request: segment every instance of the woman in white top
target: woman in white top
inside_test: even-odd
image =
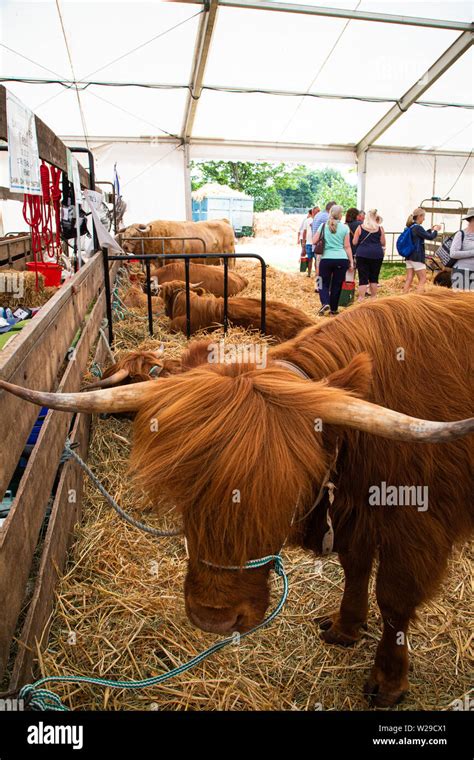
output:
[[[455,235],[452,242],[450,250],[450,256],[457,261],[452,270],[452,287],[456,289],[474,291],[474,206],[468,209],[467,214],[464,220],[468,222],[467,226],[462,232],[458,231]]]

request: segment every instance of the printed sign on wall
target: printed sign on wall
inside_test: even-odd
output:
[[[7,120],[10,187],[11,191],[38,195],[42,194],[40,178],[40,163],[37,139],[35,114],[15,96],[7,90]]]

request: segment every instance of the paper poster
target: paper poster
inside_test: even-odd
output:
[[[87,201],[92,217],[100,247],[106,247],[110,250],[120,254],[124,252],[116,240],[112,237],[107,229],[101,222],[99,214],[103,198],[102,193],[90,190],[84,190],[84,196]]]
[[[36,195],[42,195],[40,176],[40,163],[37,139],[35,114],[15,96],[7,90],[6,104],[7,116],[8,146],[10,182],[10,188],[12,192],[26,193]]]

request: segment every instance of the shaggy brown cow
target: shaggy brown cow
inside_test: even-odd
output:
[[[330,523],[346,580],[340,610],[329,614],[322,624],[324,640],[345,646],[357,641],[366,622],[370,572],[377,557],[376,593],[384,628],[366,690],[378,706],[393,706],[408,689],[407,629],[419,606],[434,595],[444,574],[452,545],[466,539],[474,529],[472,486],[473,440],[474,418],[468,419],[473,403],[472,347],[474,339],[473,294],[443,290],[433,293],[390,297],[362,305],[304,332],[292,340],[271,350],[265,370],[250,364],[207,365],[167,379],[82,394],[39,393],[1,382],[0,386],[31,402],[66,411],[101,412],[136,410],[131,466],[138,482],[158,506],[166,494],[181,510],[190,555],[185,587],[186,608],[189,618],[202,629],[221,633],[248,630],[261,621],[269,604],[268,567],[242,569],[248,560],[279,552],[285,541],[319,554]],[[396,503],[380,498],[385,484],[396,489],[418,486],[428,488],[428,502]],[[330,477],[335,486],[333,503],[329,501],[324,486]],[[158,419],[159,433],[151,432],[149,419]],[[449,397],[438,394],[439,387],[449,388]]]
[[[190,282],[199,283],[206,291],[220,297],[224,295],[224,267],[214,267],[210,268],[201,264],[196,264],[190,263]],[[161,267],[156,268],[152,266],[151,271],[152,276],[156,281],[156,285],[175,280],[181,281],[185,281],[185,266],[183,261],[176,261]],[[248,284],[248,280],[244,277],[236,272],[228,272],[228,295],[232,296],[242,291]]]
[[[143,350],[131,351],[124,355],[105,370],[100,380],[86,386],[88,390],[95,388],[104,388],[146,381],[155,378],[162,378],[188,371],[193,368],[206,362],[209,356],[209,340],[201,340],[190,344],[189,348],[182,353],[179,359],[163,358],[163,350]]]
[[[266,333],[281,341],[291,339],[304,328],[315,323],[302,311],[279,301],[266,301]],[[212,329],[223,323],[224,311],[224,299],[209,294],[201,287],[194,285],[190,295],[191,317],[191,333],[207,328]],[[183,282],[173,281],[160,285],[159,291],[164,303],[166,315],[171,319],[170,330],[186,332],[186,307],[185,286]],[[259,330],[261,322],[261,300],[256,298],[234,297],[228,300],[228,320],[232,325]]]
[[[205,252],[201,240],[184,240],[184,250],[182,240],[171,240],[163,241],[145,240],[143,250],[145,254],[158,253],[172,254],[223,253],[235,253],[235,237],[233,227],[227,219],[196,222],[186,221],[171,221],[157,220],[145,225],[141,224],[134,224],[121,231],[121,235],[128,238],[155,237],[186,237],[200,238],[205,241],[206,248]],[[137,254],[142,253],[141,242],[132,240],[123,240],[122,247],[126,253]],[[222,263],[220,258],[213,259],[195,259],[194,261],[198,263],[210,265],[218,265]],[[157,266],[164,262],[157,260]]]

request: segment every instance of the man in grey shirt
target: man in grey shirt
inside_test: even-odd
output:
[[[315,215],[312,223],[313,237],[319,229],[320,225],[327,222],[329,218],[329,212],[331,208],[336,205],[334,200],[326,204],[325,210],[321,211]]]
[[[474,290],[474,206],[468,209],[467,214],[463,221],[468,221],[468,225],[463,232],[459,231],[454,235],[449,254],[456,261],[452,271],[452,287],[456,289],[469,290]]]

